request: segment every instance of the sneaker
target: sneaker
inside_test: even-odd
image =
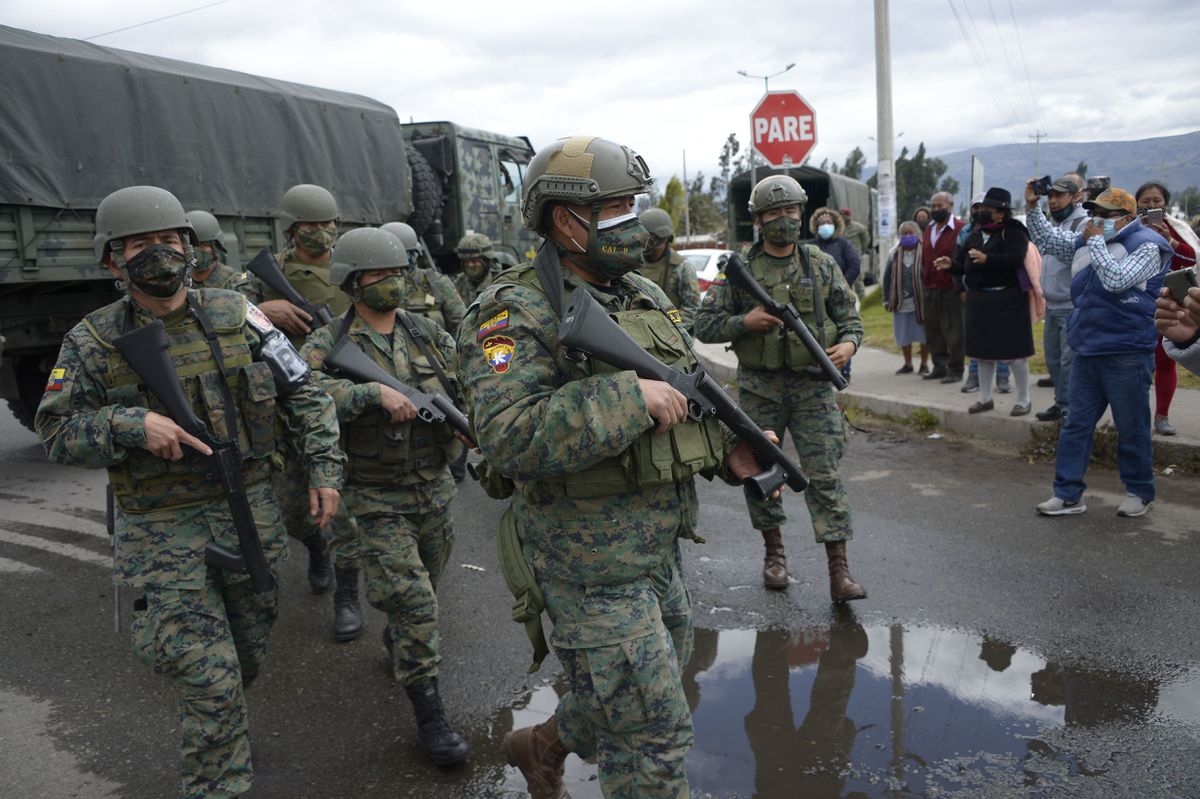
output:
[[[1036,386],[1045,388],[1054,386],[1053,378],[1048,377],[1040,378],[1036,381]]]
[[[971,393],[979,391],[979,382],[977,374],[970,374],[967,378],[960,390],[963,393]]]
[[[1154,432],[1164,436],[1173,436],[1177,433],[1176,429],[1172,424],[1167,417],[1156,417],[1154,423]]]
[[[930,370],[928,364],[922,363],[919,368],[918,374],[925,375],[929,374]]]
[[[1138,517],[1144,515],[1149,509],[1151,503],[1144,500],[1142,498],[1128,493],[1118,508],[1116,515],[1123,517]]]
[[[897,370],[895,374],[900,375],[913,373],[914,370],[912,364],[904,364],[901,368]]]
[[[1049,407],[1046,411],[1038,412],[1035,415],[1039,421],[1047,422],[1060,421],[1063,417],[1062,410],[1056,405],[1054,405]]]
[[[940,383],[947,384],[959,383],[962,379],[962,373],[959,374],[947,374],[940,379]]]
[[[935,368],[933,371],[929,372],[923,376],[923,379],[930,380],[938,379],[939,380],[945,377],[948,373],[943,369],[939,369]]]
[[[1012,386],[1010,381],[1004,380],[1006,381],[997,381],[996,386],[996,391],[999,393],[1006,394],[1012,392]]]
[[[1068,503],[1061,499],[1055,496],[1037,505],[1036,509],[1038,513],[1048,516],[1055,516],[1081,514],[1087,511],[1086,505],[1081,500],[1072,503]]]

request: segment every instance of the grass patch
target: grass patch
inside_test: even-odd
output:
[[[916,430],[920,432],[928,432],[940,427],[940,421],[938,416],[926,408],[921,407],[915,409],[909,414],[908,423]]]

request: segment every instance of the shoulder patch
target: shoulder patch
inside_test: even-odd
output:
[[[269,332],[274,329],[274,325],[262,311],[255,305],[247,300],[246,303],[246,314],[247,320],[255,329],[264,334]]]
[[[724,286],[726,283],[726,276],[723,270],[715,276],[709,287],[716,286]]]
[[[503,373],[507,371],[515,353],[515,340],[505,336],[494,336],[484,341],[482,346],[485,360],[495,373]]]
[[[682,315],[680,311],[676,308],[672,308],[667,311],[667,315],[669,319],[673,322],[677,324],[682,324]]]
[[[64,368],[53,368],[49,375],[48,381],[45,387],[45,392],[58,391],[62,391],[67,370]]]
[[[506,308],[499,311],[483,322],[479,325],[476,336],[476,341],[481,341],[490,335],[499,331],[507,327],[509,322],[509,312]]]

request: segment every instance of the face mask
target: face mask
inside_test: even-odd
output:
[[[400,275],[392,275],[364,287],[360,287],[362,301],[371,309],[385,312],[398,308],[401,302],[402,294],[402,283]]]
[[[1099,220],[1103,228],[1103,232],[1102,234],[1105,241],[1108,241],[1115,237],[1117,233],[1116,224],[1117,220],[1112,218],[1108,218],[1101,220]]]
[[[473,261],[469,263],[464,263],[462,267],[463,271],[472,281],[477,282],[483,278],[487,272],[487,264],[479,261]]]
[[[320,227],[300,228],[296,230],[295,236],[296,246],[307,253],[314,256],[320,256],[330,251],[336,237],[336,231]]]
[[[199,274],[203,274],[216,264],[216,256],[207,248],[199,246],[195,248],[195,256],[196,262],[193,268],[193,272]]]
[[[901,235],[900,242],[901,247],[905,249],[912,249],[916,247],[919,242],[919,237],[915,234],[910,233]]]
[[[979,227],[988,224],[993,220],[990,211],[984,210],[980,210],[973,215],[973,219],[975,226]]]
[[[568,211],[583,224],[589,226],[588,245],[584,251],[587,261],[582,267],[604,279],[616,279],[644,265],[649,234],[635,213],[631,213],[608,219],[598,221],[594,227],[573,211]]]
[[[950,216],[949,210],[944,209],[934,209],[931,213],[932,220],[941,226],[946,223]]]
[[[1063,222],[1074,212],[1074,205],[1068,205],[1059,210],[1051,212],[1051,215],[1054,220],[1058,222]]]
[[[836,227],[832,224],[825,223],[818,226],[817,231],[818,236],[822,239],[825,240],[832,238],[835,228]]]
[[[773,245],[782,246],[796,242],[800,233],[801,224],[800,220],[789,216],[782,216],[763,224],[762,228],[764,239]]]
[[[149,296],[161,299],[173,297],[181,288],[187,271],[187,263],[184,255],[167,245],[148,246],[125,264],[126,271],[131,285]]]

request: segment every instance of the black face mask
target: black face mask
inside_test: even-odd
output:
[[[975,213],[972,218],[976,226],[982,226],[991,223],[992,219],[991,211],[981,210]]]
[[[131,285],[149,296],[161,299],[166,299],[174,296],[182,286],[187,270],[187,262],[185,256],[170,246],[160,244],[148,247],[126,262],[125,267]]]
[[[931,217],[933,221],[940,225],[944,225],[950,217],[950,212],[945,209],[934,209],[931,213]]]

